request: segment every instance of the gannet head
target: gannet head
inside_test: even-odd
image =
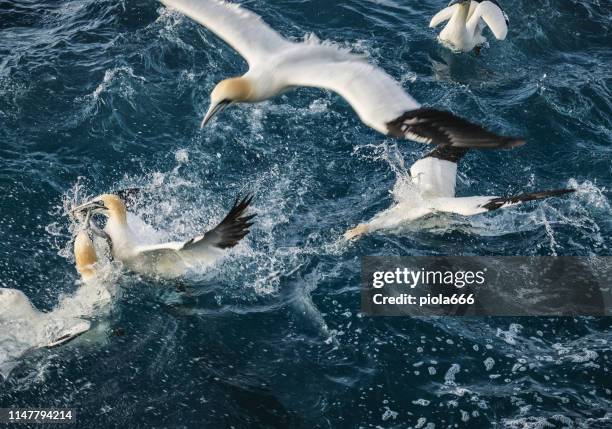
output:
[[[83,279],[86,280],[95,276],[94,264],[97,262],[97,257],[94,245],[88,234],[86,229],[82,229],[76,236],[74,244],[74,252],[77,270]]]
[[[250,101],[253,90],[253,85],[247,78],[241,77],[226,79],[218,83],[211,93],[211,101],[210,106],[201,124],[201,129],[218,113],[222,111],[229,106],[237,102],[246,102]]]
[[[471,5],[471,0],[453,0],[449,2],[448,7],[452,6],[456,4],[459,4],[463,6],[467,6]]]
[[[123,200],[118,195],[110,194],[103,194],[79,206],[72,210],[73,213],[82,213],[101,214],[120,223],[127,224],[127,215],[126,206]]]

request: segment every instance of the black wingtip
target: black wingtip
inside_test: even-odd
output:
[[[523,194],[511,197],[494,198],[486,204],[481,207],[490,211],[502,208],[506,206],[520,203],[530,201],[540,200],[563,195],[576,192],[576,189],[571,188],[567,189],[560,189],[554,190]]]
[[[135,204],[137,200],[141,193],[141,189],[135,187],[131,188],[127,188],[118,190],[113,193],[120,197],[124,202],[128,208],[129,208]]]
[[[405,113],[395,120],[387,124],[388,133],[395,137],[408,139],[422,143],[449,146],[460,148],[491,149],[498,149],[519,147],[526,143],[525,139],[517,137],[502,136],[489,131],[478,125],[472,123],[449,112],[428,108],[420,108]]]
[[[238,196],[235,201],[233,206],[227,215],[215,229],[220,235],[220,240],[214,245],[219,248],[224,249],[233,247],[250,232],[250,227],[255,223],[251,222],[257,214],[245,215],[246,210],[250,207],[254,197],[254,194],[248,194],[243,197]]]

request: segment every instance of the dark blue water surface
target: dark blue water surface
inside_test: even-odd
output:
[[[355,0],[252,0],[242,2],[289,38],[300,39],[310,32],[364,54],[395,77],[422,103],[453,111],[505,134],[526,136],[528,145],[512,151],[471,153],[463,162],[457,193],[501,195],[571,186],[579,189],[575,195],[471,218],[431,218],[404,229],[371,235],[352,245],[339,240],[344,231],[391,205],[394,183],[427,148],[419,144],[390,140],[363,126],[339,96],[313,89],[299,89],[263,104],[232,107],[205,130],[198,129],[211,89],[219,79],[243,73],[247,66],[235,52],[201,26],[151,0],[0,0],[0,287],[19,288],[41,309],[50,309],[77,287],[66,202],[128,186],[142,186],[146,203],[138,213],[169,238],[189,238],[220,220],[238,193],[255,192],[256,225],[246,241],[214,268],[177,282],[156,282],[125,273],[117,282],[113,308],[93,323],[97,328],[64,347],[30,354],[0,386],[0,406],[72,407],[78,411],[79,427],[270,427],[382,427],[387,428],[506,427],[511,428],[612,427],[611,321],[603,318],[367,318],[360,315],[360,256],[374,255],[609,255],[612,235],[610,192],[612,185],[612,4],[609,0],[503,1],[512,24],[507,42],[492,41],[480,56],[454,54],[440,46],[427,23],[447,1]]]

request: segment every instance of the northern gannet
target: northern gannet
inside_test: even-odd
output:
[[[94,245],[89,235],[89,219],[87,219],[75,239],[73,247],[77,270],[81,277],[81,284],[75,293],[62,299],[55,309],[45,312],[36,309],[26,295],[21,291],[16,289],[0,288],[0,375],[6,377],[25,354],[40,348],[49,348],[63,345],[89,330],[92,324],[86,319],[93,314],[93,310],[108,302],[110,295],[98,276],[98,259]]]
[[[430,214],[438,212],[453,213],[468,216],[484,213],[529,201],[539,200],[574,192],[574,189],[563,189],[523,194],[510,197],[487,196],[455,197],[457,166],[462,157],[467,153],[469,149],[440,146],[413,164],[410,169],[410,174],[413,184],[418,192],[418,199],[400,202],[380,213],[367,223],[361,224],[345,233],[344,237],[349,240],[374,231],[385,229],[392,229]]]
[[[386,135],[407,139],[422,143],[440,144],[463,147],[493,148],[518,146],[525,142],[520,138],[499,136],[448,112],[423,107],[403,90],[400,84],[383,70],[366,62],[362,56],[355,55],[330,45],[310,42],[294,42],[284,38],[265,23],[259,16],[236,5],[220,0],[160,0],[164,4],[181,12],[205,26],[235,49],[247,62],[250,70],[242,76],[223,80],[212,90],[210,106],[202,122],[202,128],[217,114],[234,103],[250,103],[261,102],[298,86],[316,87],[334,91],[348,101],[363,122],[370,127]]]
[[[439,40],[448,45],[453,49],[464,52],[470,51],[486,42],[486,38],[481,34],[487,25],[498,40],[505,40],[508,30],[508,18],[496,0],[484,1],[462,0],[452,0],[447,7],[436,14],[430,22],[430,27],[433,28],[444,22],[449,21],[439,35]]]
[[[112,246],[112,256],[133,271],[141,274],[166,278],[174,278],[185,274],[191,269],[211,264],[224,255],[224,250],[233,247],[249,233],[249,228],[253,225],[251,221],[256,215],[244,215],[252,200],[252,196],[241,199],[237,199],[232,208],[223,220],[214,228],[202,235],[183,242],[170,242],[152,245],[142,244],[143,240],[130,227],[128,223],[128,214],[124,200],[120,196],[113,194],[103,194],[73,209],[73,213],[85,213],[100,214],[106,217],[107,221],[103,234],[110,238]]]

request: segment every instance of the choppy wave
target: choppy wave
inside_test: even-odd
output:
[[[359,426],[404,427],[608,427],[610,419],[609,358],[610,322],[603,318],[506,319],[368,319],[358,311],[361,255],[607,255],[610,249],[611,113],[609,78],[609,7],[601,1],[510,2],[511,31],[505,43],[492,41],[480,56],[454,54],[441,47],[427,24],[442,2],[411,4],[395,1],[297,2],[250,1],[245,4],[294,41],[313,36],[363,55],[388,71],[425,104],[451,110],[507,134],[526,135],[529,145],[512,151],[471,153],[463,160],[457,186],[460,195],[502,195],[565,187],[579,190],[571,196],[469,218],[436,216],[347,245],[341,233],[399,201],[413,200],[407,168],[428,149],[420,145],[386,139],[363,126],[340,97],[314,89],[298,89],[263,104],[229,108],[204,132],[198,126],[216,81],[245,72],[246,64],[222,42],[193,22],[148,0],[122,1],[49,2],[0,0],[0,161],[0,237],[6,250],[0,254],[0,287],[21,289],[38,310],[50,312],[79,288],[70,244],[76,228],[67,215],[69,206],[99,193],[136,186],[144,191],[133,218],[147,224],[151,240],[188,238],[210,227],[223,216],[238,194],[254,193],[257,223],[249,237],[217,265],[176,282],[154,282],[109,264],[114,299],[110,309],[97,315],[93,330],[68,347],[33,353],[18,363],[0,389],[0,404],[34,404],[75,407],[82,427],[129,425],[174,426],[178,406],[183,426],[287,427]]]

